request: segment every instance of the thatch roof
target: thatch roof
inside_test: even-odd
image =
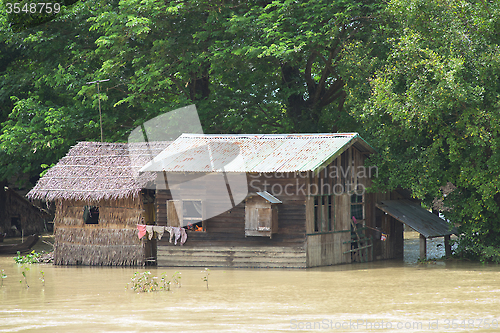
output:
[[[156,174],[147,172],[139,174],[139,169],[168,146],[171,142],[129,143],[115,143],[81,142],[71,148],[67,155],[63,158],[42,177],[26,196],[31,199],[40,199],[46,201],[53,201],[57,199],[68,199],[89,201],[95,201],[131,197],[136,197],[142,189],[155,179]]]

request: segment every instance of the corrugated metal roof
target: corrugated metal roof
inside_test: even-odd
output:
[[[183,134],[153,160],[142,168],[141,171],[194,172],[288,172],[313,171],[343,151],[354,143],[364,151],[375,152],[357,133],[329,133],[327,134],[285,134],[277,135],[273,134],[255,135],[215,135]]]
[[[266,200],[271,203],[277,204],[278,203],[283,203],[279,199],[275,197],[268,192],[266,191],[262,191],[264,192],[256,192],[257,194]]]
[[[439,237],[452,234],[458,231],[454,228],[450,230],[449,226],[445,220],[419,206],[414,204],[408,200],[387,200],[375,205],[380,209],[401,222],[409,226],[427,238]]]

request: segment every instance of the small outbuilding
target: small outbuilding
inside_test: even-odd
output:
[[[38,199],[48,202],[55,202],[56,208],[54,223],[55,243],[54,263],[62,265],[144,265],[148,257],[155,254],[149,243],[137,237],[137,224],[155,224],[155,191],[147,188],[152,186],[154,178],[151,174],[139,175],[138,170],[160,152],[168,146],[169,142],[129,143],[80,142],[69,150],[68,154],[64,157],[42,177],[27,195],[31,199]]]

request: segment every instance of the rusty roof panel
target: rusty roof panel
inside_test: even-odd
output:
[[[347,145],[355,141],[360,142],[358,133],[335,133],[333,134],[292,134],[274,135],[270,134],[260,135],[215,135],[183,134],[166,149],[140,170],[142,171],[195,172],[290,172],[311,171],[317,168]],[[364,149],[374,152],[372,148],[361,139]]]

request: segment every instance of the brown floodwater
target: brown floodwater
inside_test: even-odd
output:
[[[181,272],[181,287],[173,286],[171,290],[148,293],[136,293],[126,288],[135,271],[144,272],[144,268],[65,267],[42,264],[30,265],[26,275],[29,289],[25,284],[22,274],[24,267],[15,263],[12,256],[0,256],[0,269],[7,275],[0,290],[0,332],[287,332],[291,331],[310,332],[500,332],[500,266],[458,262],[439,262],[428,264],[416,264],[409,254],[417,239],[405,239],[407,249],[405,262],[391,261],[346,265],[300,270],[274,269],[211,269],[207,289],[202,268],[151,268],[151,274],[158,276],[165,272],[170,276],[177,270]],[[41,270],[44,274],[45,285],[41,279]],[[441,248],[431,244],[430,253],[435,248]]]

